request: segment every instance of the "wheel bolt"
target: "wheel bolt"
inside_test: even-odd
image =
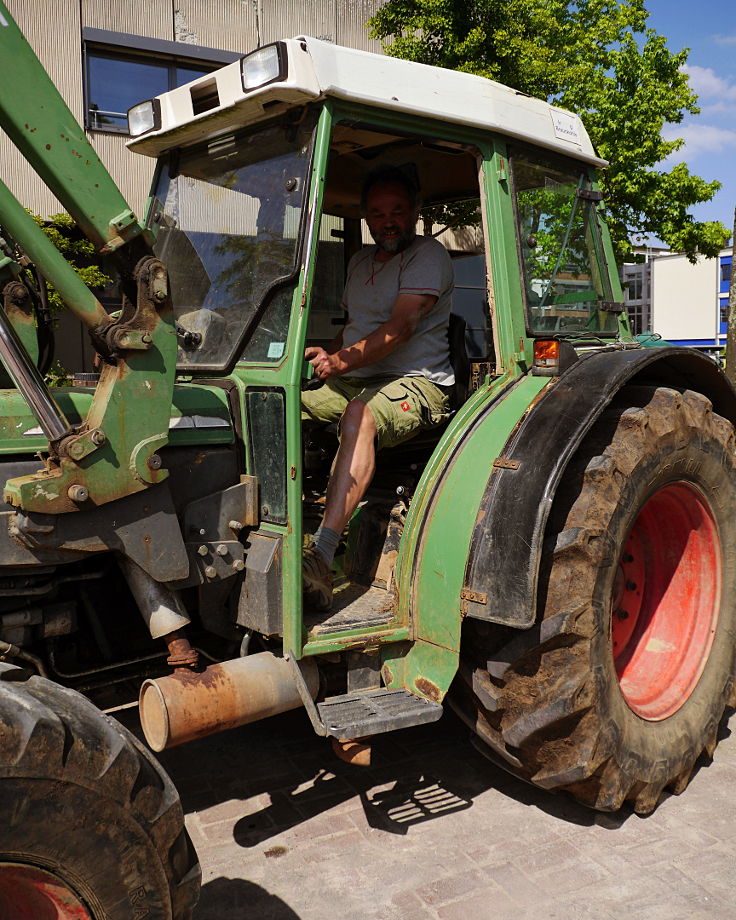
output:
[[[625,620],[629,618],[629,612],[623,609],[617,610],[615,615],[621,620]]]
[[[626,585],[626,589],[630,591],[633,591],[637,589],[637,584],[632,581],[628,581]]]

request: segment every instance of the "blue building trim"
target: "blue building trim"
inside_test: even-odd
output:
[[[720,269],[719,292],[722,294],[728,294],[730,289],[730,274],[732,259],[732,255],[720,256]]]
[[[695,348],[708,347],[715,347],[716,345],[720,345],[720,342],[716,342],[715,339],[689,339],[681,340],[670,338],[669,340],[673,345],[695,347]]]

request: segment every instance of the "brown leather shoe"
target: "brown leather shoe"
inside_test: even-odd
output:
[[[304,602],[317,611],[325,612],[331,610],[333,599],[333,575],[330,567],[322,555],[312,543],[304,549],[302,568]]]

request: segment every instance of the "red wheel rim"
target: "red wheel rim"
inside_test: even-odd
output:
[[[632,711],[647,721],[663,720],[675,713],[689,698],[702,673],[709,655],[718,620],[721,578],[721,549],[716,523],[702,494],[690,484],[677,481],[657,491],[642,508],[629,534],[617,570],[613,592],[611,614],[611,642],[616,671],[623,696]]]
[[[16,863],[0,862],[0,920],[94,920],[93,916],[74,891],[55,875],[41,868]]]

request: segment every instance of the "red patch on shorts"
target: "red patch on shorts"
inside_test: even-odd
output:
[[[405,401],[401,403],[401,406],[402,410],[406,412],[410,410],[410,406],[408,402],[406,401]]]

